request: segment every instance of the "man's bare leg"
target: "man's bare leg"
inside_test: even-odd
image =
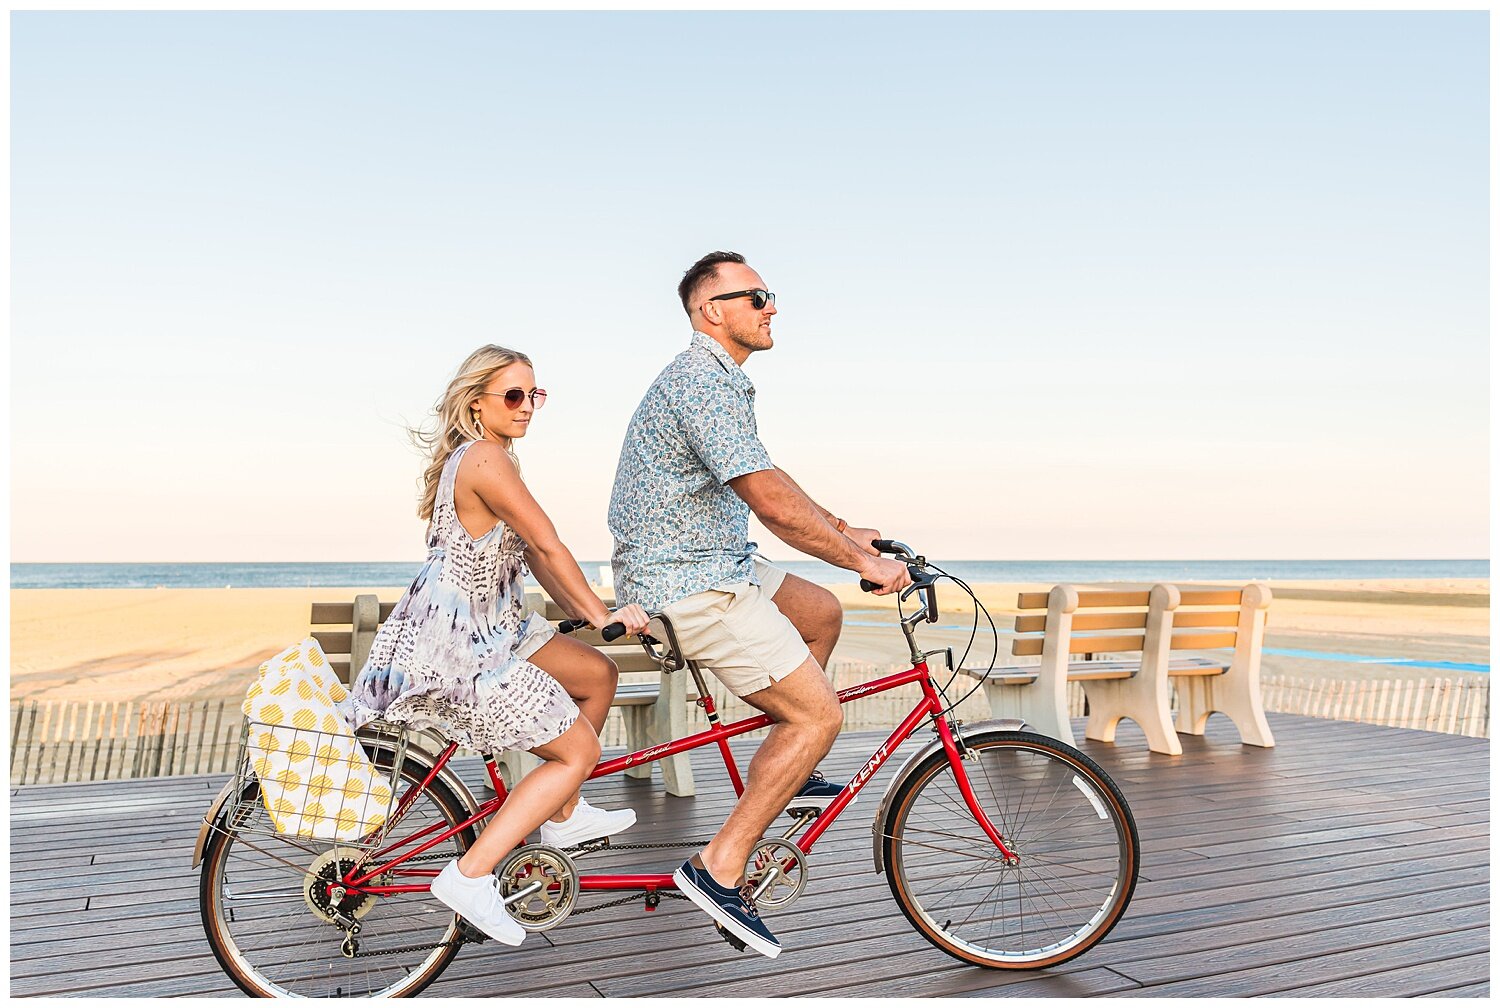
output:
[[[776,720],[749,765],[744,792],[725,824],[700,854],[700,862],[722,886],[740,885],[751,851],[818,763],[829,752],[842,724],[842,709],[818,662],[811,657],[783,680],[741,698]]]
[[[826,669],[831,655],[841,633],[843,622],[843,610],[836,597],[827,589],[788,573],[771,600],[793,625],[809,648],[820,669]]]

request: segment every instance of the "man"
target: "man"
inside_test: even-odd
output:
[[[770,349],[775,300],[760,277],[737,252],[711,252],[685,273],[677,292],[694,327],[691,344],[660,373],[637,409],[625,437],[609,510],[618,601],[666,613],[687,656],[708,667],[734,693],[775,720],[750,765],[744,793],[718,835],[673,875],[682,892],[734,936],[767,956],[776,957],[781,947],[759,916],[748,892],[741,892],[747,859],[774,819],[787,807],[827,806],[842,790],[811,771],[831,747],[842,724],[842,711],[824,670],[842,627],[842,607],[828,590],[779,570],[759,557],[748,537],[750,512],[786,544],[867,578],[886,595],[911,583],[905,564],[879,555],[871,545],[880,532],[851,526],[811,500],[795,481],[772,463],[758,437],[753,408],[754,386],[741,367],[753,352]]]

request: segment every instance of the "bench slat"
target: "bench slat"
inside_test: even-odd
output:
[[[1214,634],[1197,633],[1193,634],[1173,634],[1171,650],[1192,650],[1230,648],[1236,646],[1236,632],[1226,632]]]
[[[1200,589],[1184,588],[1180,590],[1180,604],[1197,606],[1210,605],[1225,605],[1240,606],[1242,599],[1242,589]]]
[[[569,618],[568,613],[555,601],[547,599],[545,609],[545,618],[553,623]],[[606,608],[613,609],[617,607],[614,598],[605,598],[602,600]]]
[[[1174,628],[1192,627],[1196,628],[1209,627],[1220,627],[1231,628],[1239,626],[1239,609],[1206,611],[1184,611],[1179,609],[1172,614],[1172,623]]]
[[[1144,634],[1127,635],[1082,637],[1070,637],[1069,642],[1069,654],[1128,651],[1140,651],[1144,643]],[[1018,638],[1013,641],[1011,653],[1018,656],[1039,655],[1043,654],[1045,639],[1041,637]]]
[[[327,656],[336,654],[349,655],[351,651],[353,635],[351,631],[328,631],[318,630],[310,634]]]
[[[1069,654],[1092,654],[1142,650],[1144,643],[1144,634],[1136,635],[1096,636],[1070,636],[1068,650]],[[1236,632],[1218,633],[1173,633],[1170,645],[1170,650],[1200,650],[1235,647]],[[1036,656],[1044,653],[1045,638],[1041,637],[1015,638],[1010,652],[1016,656]]]
[[[623,684],[618,687],[612,706],[634,706],[649,705],[655,702],[660,694],[660,683],[641,683],[639,684]]]
[[[1110,606],[1125,607],[1145,607],[1149,605],[1149,591],[1100,590],[1096,591],[1080,590],[1078,594],[1080,608],[1089,608]],[[1242,593],[1240,589],[1184,588],[1180,590],[1181,605],[1205,606],[1210,605],[1240,605]],[[1047,609],[1049,592],[1023,592],[1018,595],[1017,609]]]
[[[1130,678],[1139,671],[1139,662],[1121,661],[1070,662],[1068,674],[1069,681],[1092,681]],[[1169,665],[1169,676],[1213,675],[1222,673],[1228,669],[1227,663],[1194,657],[1172,659]],[[1034,666],[997,668],[990,672],[987,681],[1007,685],[1025,685],[1035,681],[1038,673]],[[962,668],[961,672],[975,679],[986,680],[985,670]]]
[[[1173,664],[1168,666],[1168,674],[1173,677],[1203,675],[1218,675],[1226,672],[1230,666],[1226,663],[1205,661],[1201,664],[1181,665]]]
[[[337,603],[315,602],[311,604],[311,616],[309,621],[311,625],[351,624],[353,617],[353,603]],[[395,608],[396,602],[379,602],[379,619],[383,622]]]
[[[632,652],[605,652],[615,663],[621,673],[660,672],[660,665],[643,651],[638,648]]]
[[[1119,613],[1087,613],[1074,615],[1071,625],[1074,631],[1108,629],[1145,628],[1148,613],[1140,612],[1123,612]],[[1178,611],[1173,614],[1173,628],[1188,627],[1236,627],[1238,622],[1238,610],[1218,610],[1214,611]],[[1015,633],[1033,633],[1045,631],[1046,614],[1016,616]]]
[[[1074,614],[1071,625],[1074,631],[1087,630],[1145,628],[1147,613],[1123,612],[1111,613]],[[1016,616],[1015,629],[1016,633],[1030,633],[1044,631],[1047,614]]]
[[[1080,608],[1113,607],[1145,607],[1149,605],[1149,591],[1103,590],[1081,590],[1077,592]],[[1049,592],[1023,592],[1018,595],[1018,609],[1047,609]]]

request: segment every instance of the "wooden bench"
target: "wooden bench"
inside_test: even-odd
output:
[[[575,632],[574,638],[601,649],[620,668],[621,682],[611,706],[622,708],[628,745],[633,752],[689,733],[689,700],[685,673],[662,676],[657,665],[631,637],[607,644],[597,630]],[[393,609],[395,602],[380,603],[374,594],[360,594],[350,603],[312,603],[311,613],[312,634],[330,660],[330,665],[346,685],[351,681],[351,668],[363,668],[377,630]],[[626,776],[650,780],[653,766],[660,766],[667,793],[687,797],[695,793],[690,758],[686,753],[628,769]],[[505,752],[497,761],[508,787],[541,761],[526,751]],[[539,593],[526,594],[528,610],[542,612],[550,622],[568,617],[559,606]],[[414,743],[439,752],[445,743],[430,731],[413,737]]]
[[[983,681],[994,717],[1020,717],[1037,730],[1073,745],[1074,739],[1067,709],[1067,682],[1081,682],[1087,702],[1086,738],[1112,743],[1120,719],[1128,717],[1141,727],[1153,752],[1181,755],[1178,733],[1202,735],[1211,712],[1224,712],[1235,725],[1243,743],[1271,748],[1275,743],[1264,715],[1259,680],[1260,657],[1271,592],[1264,584],[1251,584],[1242,589],[1185,588],[1158,583],[1148,591],[1082,590],[1068,584],[1018,596],[1018,610],[1046,609],[1044,614],[1017,616],[1012,652],[1016,656],[1041,655],[1041,665],[963,671]],[[1177,682],[1179,711],[1174,727],[1170,708],[1170,685]],[[1139,651],[1139,658],[1090,660],[1096,654],[1112,655]],[[1233,649],[1230,655],[1172,654]],[[1077,631],[1128,631],[1102,634]]]

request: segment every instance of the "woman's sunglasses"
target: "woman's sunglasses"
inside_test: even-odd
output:
[[[529,395],[532,402],[533,410],[539,409],[545,403],[548,393],[544,390],[539,388],[528,392],[519,388],[512,388],[502,393],[494,392],[482,392],[483,395],[494,395],[503,397],[504,405],[510,409],[519,409]]]
[[[775,294],[762,289],[746,290],[723,294],[711,298],[708,300],[725,300],[746,297],[751,298],[753,309],[760,310],[765,308],[768,303],[774,305],[775,301]]]

